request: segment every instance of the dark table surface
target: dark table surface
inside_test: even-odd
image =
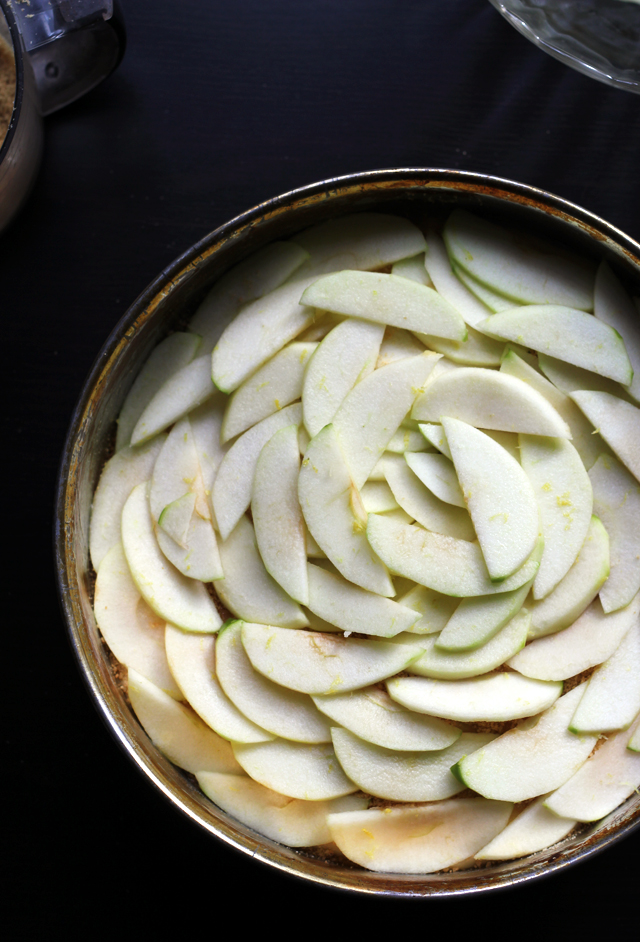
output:
[[[0,258],[5,334],[4,505],[9,510],[3,591],[10,604],[4,627],[5,766],[9,883],[4,885],[7,904],[18,913],[20,930],[10,938],[54,938],[57,929],[83,928],[95,938],[142,927],[162,938],[208,915],[207,930],[218,931],[217,899],[245,918],[249,930],[281,917],[276,931],[296,931],[281,906],[294,895],[322,932],[361,927],[382,928],[381,918],[421,919],[426,931],[463,931],[470,918],[501,919],[501,933],[592,928],[594,908],[606,907],[608,930],[632,930],[640,832],[588,862],[546,880],[482,898],[414,902],[357,897],[287,878],[218,843],[170,807],[140,775],[105,730],[87,695],[70,650],[56,595],[50,536],[57,466],[72,408],[99,348],[128,306],[160,270],[207,232],[267,197],[331,176],[369,169],[400,167],[460,168],[502,176],[546,189],[583,206],[640,240],[640,96],[615,90],[575,73],[529,44],[484,0],[270,0],[123,0],[129,44],[121,68],[96,91],[46,120],[45,160],[34,191],[20,216],[0,240]]]

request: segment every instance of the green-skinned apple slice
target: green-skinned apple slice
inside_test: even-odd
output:
[[[572,393],[571,397],[577,404],[602,437],[638,481],[640,478],[640,409],[606,392],[585,390]]]
[[[421,617],[409,630],[411,634],[427,635],[440,632],[445,626],[459,604],[458,600],[439,593],[420,585],[415,585],[399,598],[398,602],[404,606],[414,609]]]
[[[302,409],[299,402],[286,407],[258,423],[237,439],[222,460],[215,479],[213,491],[213,505],[219,530],[223,540],[227,538],[251,503],[253,479],[258,459],[263,447],[276,432],[292,424],[299,425],[302,417]]]
[[[542,353],[538,351],[538,364],[545,377],[559,390],[569,397],[573,392],[585,390],[606,392],[631,402],[627,388],[616,382],[598,374],[581,368]]]
[[[297,494],[300,458],[296,425],[290,425],[274,434],[261,450],[254,474],[251,508],[257,544],[266,569],[287,594],[300,603],[307,605],[309,601],[306,552],[305,526]]]
[[[181,768],[193,773],[203,771],[236,774],[242,774],[242,769],[235,759],[230,745],[202,722],[192,709],[173,699],[133,669],[128,670],[128,693],[136,716],[154,744],[167,758]]]
[[[159,526],[155,527],[155,533],[158,544],[166,557],[184,576],[203,582],[211,582],[224,576],[218,545],[212,523],[195,513],[192,518],[188,528],[184,547],[178,543]]]
[[[362,503],[366,513],[383,513],[392,510],[396,510],[399,506],[390,488],[386,482],[382,482],[366,481],[360,492]]]
[[[345,216],[318,224],[295,236],[295,241],[309,253],[310,258],[299,270],[299,276],[318,275],[347,268],[365,270],[378,268],[425,251],[425,241],[422,232],[407,219],[390,214],[365,212]]]
[[[411,416],[421,422],[440,422],[443,416],[460,419],[477,428],[571,438],[570,430],[564,421],[542,395],[525,383],[515,378],[493,370],[465,367],[440,375],[415,402]]]
[[[562,439],[520,435],[520,449],[522,466],[532,486],[540,512],[542,532],[545,544],[540,566],[533,585],[534,599],[545,599],[565,576],[575,561],[584,543],[591,521],[593,505],[593,492],[589,477],[576,449],[569,441]]]
[[[519,613],[530,588],[530,583],[526,583],[519,588],[508,592],[485,597],[463,599],[452,614],[436,641],[436,650],[443,652],[456,653],[473,650],[485,644]]]
[[[411,333],[403,329],[386,326],[375,367],[379,368],[397,360],[417,355],[424,352],[424,345]]]
[[[350,795],[334,799],[315,801],[293,799],[265,787],[246,776],[235,776],[205,772],[195,775],[202,791],[225,812],[260,834],[291,847],[306,847],[327,844],[332,840],[327,825],[327,814],[365,809],[367,805],[367,798]]]
[[[121,542],[121,520],[123,508],[134,487],[149,480],[153,471],[154,465],[165,440],[165,436],[160,436],[139,448],[126,447],[122,449],[106,462],[101,474],[93,499],[91,513],[89,541],[91,562],[96,573],[106,554],[112,547]]]
[[[401,454],[419,452],[424,452],[428,450],[428,445],[424,437],[419,431],[401,425],[394,434],[387,444],[386,450],[396,454]]]
[[[519,463],[490,437],[467,423],[453,418],[443,417],[442,423],[463,494],[492,580],[503,580],[521,567],[532,552],[538,538],[539,528],[539,512],[532,486]]]
[[[369,514],[367,526],[367,536],[374,551],[393,572],[443,594],[459,597],[479,596],[511,591],[532,580],[537,572],[542,551],[543,541],[539,539],[534,550],[523,566],[512,575],[498,583],[491,580],[481,549],[477,544],[431,532],[414,525],[407,525],[383,515]]]
[[[417,356],[400,360],[376,370],[358,383],[346,397],[333,419],[333,424],[355,484],[359,488],[363,485],[425,384],[439,356],[429,351]]]
[[[463,319],[455,308],[433,289],[407,279],[384,273],[345,270],[323,276],[305,290],[300,302],[325,310],[351,317],[358,317],[374,322],[449,339],[460,342],[466,339],[467,333]]]
[[[577,822],[575,818],[559,817],[548,810],[544,805],[547,796],[543,795],[530,804],[491,841],[475,854],[477,860],[501,860],[516,859],[553,845],[569,834]]]
[[[627,749],[631,751],[636,753],[640,752],[640,729],[637,725],[634,731],[629,738],[627,745]]]
[[[545,800],[545,807],[555,814],[565,817],[573,817],[580,821],[586,822],[599,820],[613,811],[640,786],[640,755],[634,753],[627,748],[628,732],[623,730],[610,738],[576,771],[575,775]],[[640,726],[640,717],[635,724],[635,730]]]
[[[384,333],[384,326],[350,318],[337,325],[323,340],[311,358],[305,374],[302,393],[304,426],[312,437],[332,421],[342,402],[357,383],[372,372],[375,366]]]
[[[425,267],[434,284],[436,289],[461,315],[467,324],[474,327],[480,322],[486,319],[490,311],[456,276],[453,272],[446,248],[442,239],[436,232],[431,231],[426,235],[427,249],[425,257]]]
[[[391,273],[397,276],[407,278],[420,284],[433,287],[433,283],[425,267],[425,253],[423,252],[396,262],[392,266]]]
[[[525,382],[542,395],[565,421],[570,429],[572,437],[572,443],[578,452],[587,470],[593,465],[599,455],[606,447],[599,435],[594,435],[592,426],[571,398],[558,389],[512,349],[507,347],[499,370]]]
[[[365,532],[366,522],[357,512],[361,502],[341,448],[333,425],[328,425],[311,440],[302,462],[298,486],[298,498],[309,530],[319,546],[345,578],[359,586],[387,597],[395,596],[395,589],[385,566],[376,556],[368,543]]]
[[[220,445],[220,433],[226,398],[224,394],[218,392],[206,402],[189,413],[189,419],[198,458],[201,479],[208,504],[213,525],[217,528],[212,502],[213,483],[220,464],[228,448],[228,444]]]
[[[637,623],[632,625],[610,658],[599,666],[590,678],[586,691],[571,721],[570,728],[573,732],[607,732],[611,730],[623,730],[628,728],[640,711],[640,625]]]
[[[285,687],[312,695],[345,692],[368,686],[395,674],[402,670],[422,652],[419,642],[414,645],[396,644],[392,642],[349,639],[339,636],[308,631],[291,631],[266,625],[244,623],[242,631],[242,642],[253,665],[262,674]]]
[[[176,332],[163,340],[152,352],[149,358],[136,378],[124,402],[117,421],[118,425],[116,441],[116,452],[129,445],[133,431],[143,411],[169,377],[189,364],[201,347],[201,340],[197,333]]]
[[[439,451],[444,455],[451,460],[451,454],[442,425],[438,424],[419,423],[418,426],[422,435]],[[520,461],[518,436],[515,433],[492,430],[484,430],[489,436],[511,454],[516,460]]]
[[[202,477],[194,438],[189,417],[186,416],[175,424],[164,443],[155,463],[149,489],[149,497],[151,513],[155,521],[159,521],[163,511],[179,499],[192,491],[196,497],[195,510],[204,519],[210,519],[209,506]],[[175,539],[174,533],[168,533]],[[187,529],[191,518],[187,522]]]
[[[560,254],[551,246],[545,251],[525,240],[519,235],[461,209],[455,209],[447,221],[443,233],[448,252],[456,263],[478,281],[497,292],[523,304],[547,304],[566,305],[587,311],[593,310],[593,271],[581,261]]]
[[[532,616],[530,638],[536,638],[554,633],[572,624],[597,595],[609,574],[609,539],[606,531],[601,522],[596,516],[592,516],[586,536],[575,561],[567,573],[550,593],[543,599],[531,602],[528,606]]]
[[[501,735],[492,742],[458,762],[454,771],[467,786],[488,798],[520,802],[554,790],[569,780],[586,760],[597,740],[596,736],[572,734],[568,729],[568,723],[584,691],[584,683],[561,697],[543,713],[534,725],[527,721]]]
[[[234,621],[226,624],[216,640],[216,673],[222,688],[232,702],[247,718],[276,736],[299,742],[322,743],[331,741],[330,726],[325,716],[319,712],[309,696],[286,688],[273,682],[254,670],[244,649],[241,638],[242,621]]]
[[[421,752],[446,749],[460,737],[460,730],[450,724],[436,718],[417,714],[394,702],[384,690],[374,686],[361,690],[328,696],[315,696],[313,700],[317,707],[333,721],[349,730],[366,742],[392,750]]]
[[[600,264],[596,275],[594,291],[594,315],[621,335],[634,372],[633,380],[627,384],[629,393],[635,401],[640,401],[640,374],[640,357],[640,341],[638,337],[638,312],[629,296],[607,262],[603,260]]]
[[[438,498],[446,503],[462,508],[466,507],[464,498],[455,469],[451,461],[444,454],[421,454],[408,453],[405,459],[407,464],[411,470],[426,487]]]
[[[422,874],[435,872],[467,860],[505,827],[514,805],[507,802],[495,802],[479,798],[449,800],[421,806],[378,809],[329,815],[328,824],[332,838],[348,859],[367,869],[380,872]]]
[[[164,647],[164,621],[158,617],[142,598],[131,576],[121,544],[117,543],[106,555],[100,565],[96,581],[94,607],[95,616],[102,635],[110,650],[121,663],[143,675],[158,687],[175,699],[181,699],[181,694],[168,665]]]
[[[632,382],[633,370],[622,338],[615,330],[591,315],[573,308],[547,304],[537,305],[527,305],[493,315],[479,325],[479,329],[492,337],[521,344],[627,385]]]
[[[211,379],[210,360],[208,356],[200,356],[174,374],[164,383],[145,408],[134,427],[131,440],[132,445],[140,445],[167,428],[215,394],[215,388]]]
[[[498,341],[479,332],[472,327],[468,327],[466,340],[458,341],[441,338],[421,332],[416,332],[415,336],[430,349],[442,354],[457,365],[484,368],[491,368],[499,365],[504,349],[504,342]]]
[[[122,539],[125,555],[134,581],[143,598],[160,617],[186,630],[207,633],[216,632],[222,622],[213,602],[203,584],[196,580],[187,578],[170,564],[159,548],[154,531],[147,493],[147,484],[140,484],[133,490],[124,507],[122,514]]]
[[[629,605],[610,614],[605,614],[597,598],[570,627],[550,636],[536,639],[508,661],[509,666],[526,676],[544,680],[564,680],[602,663],[612,655],[637,618],[640,611],[640,593]]]
[[[184,549],[186,545],[187,536],[193,515],[197,498],[196,492],[190,491],[168,504],[160,514],[158,521],[161,530]]]
[[[290,628],[305,627],[309,622],[300,607],[267,572],[258,549],[253,527],[247,517],[243,515],[229,536],[219,547],[224,577],[215,581],[216,591],[227,608],[239,618],[250,620],[259,619],[263,622]]]
[[[328,572],[317,566],[308,564],[309,599],[308,606],[312,612],[330,623],[346,631],[390,638],[403,631],[410,630],[419,617],[417,612],[394,601],[363,589],[357,586],[338,575]]]
[[[627,605],[640,588],[640,486],[634,477],[611,455],[602,454],[589,471],[594,497],[594,511],[601,520],[608,534],[610,543],[610,574],[600,591],[600,599],[606,613]]]
[[[496,292],[482,284],[471,276],[454,261],[451,261],[452,269],[456,276],[480,301],[494,313],[511,309],[515,306],[515,302]]]
[[[251,778],[268,788],[290,797],[309,801],[326,800],[348,795],[358,790],[357,786],[347,778],[338,762],[332,744],[310,744],[293,742],[277,738],[274,742],[253,744],[233,744],[234,753],[237,760]]]
[[[550,707],[562,693],[562,684],[544,682],[523,677],[514,672],[501,672],[469,679],[453,680],[442,680],[423,677],[402,677],[389,680],[386,686],[391,698],[411,710],[460,722],[500,722],[532,716]]]
[[[502,663],[524,647],[530,622],[530,616],[524,609],[517,614],[489,640],[481,646],[469,651],[443,651],[438,648],[438,637],[425,638],[425,653],[407,668],[411,674],[441,679],[464,679],[487,673],[499,667]]]
[[[294,342],[285,347],[233,392],[228,401],[223,420],[221,431],[221,441],[223,444],[301,397],[304,375],[311,356],[319,344]]]
[[[260,249],[225,273],[213,286],[189,323],[189,330],[202,335],[202,352],[210,353],[222,331],[243,305],[273,291],[294,274],[296,270],[309,258],[308,253],[293,242],[274,242]]]
[[[477,538],[467,510],[441,500],[421,482],[417,475],[412,471],[403,457],[387,455],[384,459],[384,469],[387,481],[395,498],[402,509],[426,529],[462,540],[473,541]]]
[[[245,306],[224,330],[212,352],[211,361],[212,378],[216,386],[224,392],[231,393],[259,368],[312,324],[316,318],[316,309],[299,304],[302,293],[310,282],[308,278],[299,280],[296,272],[296,280],[285,284],[273,291]]]
[[[225,694],[216,676],[216,637],[195,634],[182,631],[167,623],[164,637],[166,654],[171,670],[185,698],[205,723],[224,739],[239,742],[259,742],[272,740],[275,736],[244,716]]]
[[[347,776],[358,785],[360,789],[379,798],[397,801],[418,802],[437,801],[449,798],[463,790],[465,786],[451,774],[450,768],[463,756],[490,742],[494,738],[491,734],[464,733],[452,745],[437,751],[423,751],[401,752],[367,742],[348,730],[337,727],[331,730],[336,755]]]

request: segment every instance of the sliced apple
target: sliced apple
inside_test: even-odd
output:
[[[194,491],[190,491],[168,504],[160,514],[158,522],[161,530],[184,549],[186,545],[187,536],[194,512],[197,496]]]
[[[623,731],[611,737],[577,770],[576,774],[545,800],[545,807],[555,814],[585,822],[599,820],[613,811],[640,786],[640,756],[627,749],[628,731]],[[634,726],[636,730],[640,725],[640,717]]]
[[[143,598],[160,617],[186,630],[207,633],[216,632],[222,622],[213,602],[204,585],[200,582],[186,577],[171,565],[159,548],[154,532],[147,494],[147,484],[139,484],[132,492],[123,509],[122,516],[122,539],[125,555],[134,581]]]
[[[328,824],[332,838],[348,859],[367,869],[380,872],[419,874],[432,873],[455,865],[469,858],[505,827],[513,806],[507,802],[494,802],[479,798],[450,800],[421,806],[387,808],[328,815]]]
[[[211,368],[209,356],[200,356],[174,374],[163,384],[145,408],[134,427],[131,440],[132,445],[139,445],[166,429],[179,419],[214,395],[215,389],[211,379]]]
[[[224,692],[243,715],[276,736],[299,742],[314,743],[325,743],[331,740],[329,723],[324,715],[320,713],[310,697],[272,682],[254,669],[243,647],[241,637],[242,621],[228,622],[219,634],[216,644],[216,673]]]
[[[614,652],[637,618],[640,611],[640,593],[627,607],[606,615],[597,598],[571,626],[556,634],[533,641],[507,662],[512,668],[529,677],[545,680],[564,680],[606,661]]]
[[[599,374],[589,371],[539,352],[538,357],[538,364],[543,374],[557,389],[568,396],[573,392],[585,390],[606,392],[629,401],[628,391],[624,386]]]
[[[461,757],[491,741],[494,737],[490,734],[464,733],[452,745],[438,751],[416,752],[400,752],[369,743],[346,729],[332,728],[331,732],[336,755],[346,775],[365,792],[384,799],[413,802],[437,801],[449,798],[465,788],[451,773],[450,768]]]
[[[391,750],[410,751],[429,751],[446,749],[460,737],[460,730],[450,724],[436,718],[417,714],[394,702],[384,690],[374,686],[348,693],[313,697],[314,702],[321,712],[365,741]]]
[[[494,313],[511,309],[515,306],[515,302],[496,292],[482,284],[471,276],[454,261],[451,261],[452,269],[458,279],[487,307]]]
[[[122,449],[105,463],[93,499],[91,512],[89,542],[91,562],[96,572],[107,553],[112,547],[121,542],[121,520],[123,508],[134,487],[149,480],[156,460],[165,440],[165,436],[160,436],[138,448],[127,447]]]
[[[167,623],[164,635],[166,654],[171,670],[185,698],[205,723],[224,739],[240,742],[252,742],[271,741],[275,736],[245,717],[225,694],[216,676],[215,657],[216,637],[185,632]]]
[[[375,371],[360,381],[346,397],[333,419],[333,426],[339,440],[356,487],[360,488],[365,482],[426,382],[439,356],[429,351],[414,357],[402,359]]]
[[[158,544],[166,557],[181,573],[191,579],[207,582],[222,578],[223,570],[216,537],[211,521],[202,519],[197,513],[193,515],[187,530],[184,547],[173,540],[171,536],[159,527],[155,527],[155,533]]]
[[[360,492],[363,506],[366,513],[383,513],[392,510],[396,510],[399,506],[390,488],[386,482],[382,482],[366,481]]]
[[[566,305],[587,311],[593,310],[593,272],[590,266],[558,252],[551,245],[543,251],[520,235],[461,209],[455,209],[448,218],[443,235],[448,252],[456,263],[478,281],[501,294],[523,304],[551,304]]]
[[[227,403],[221,430],[221,442],[224,443],[301,397],[305,371],[311,355],[319,344],[295,342],[285,347],[233,392]]]
[[[464,367],[442,375],[427,387],[424,393],[417,399],[412,411],[412,417],[421,422],[440,422],[443,416],[459,419],[479,428],[570,438],[571,434],[566,424],[545,398],[525,383],[503,373],[485,369]]]
[[[135,670],[175,699],[181,699],[181,693],[171,672],[164,649],[164,621],[158,617],[142,598],[132,578],[121,544],[117,543],[106,555],[100,565],[96,581],[94,606],[95,616],[103,638],[115,657],[124,665]]]
[[[248,620],[258,619],[262,622],[290,628],[305,627],[309,622],[300,607],[267,572],[257,546],[254,529],[247,517],[243,515],[227,539],[219,545],[224,577],[215,581],[216,591],[227,608],[238,617]]]
[[[344,692],[368,686],[394,674],[403,669],[422,652],[422,648],[417,642],[414,646],[390,642],[349,639],[339,636],[307,631],[292,631],[265,625],[244,623],[242,631],[243,644],[254,667],[271,680],[293,690],[314,695]]]
[[[424,437],[418,430],[406,427],[402,424],[391,438],[386,447],[387,451],[397,454],[401,454],[428,451],[428,445]]]
[[[609,574],[609,539],[606,531],[598,517],[592,516],[586,536],[575,561],[567,573],[550,593],[544,599],[530,602],[529,607],[532,617],[530,637],[535,638],[554,633],[572,624],[597,595]]]
[[[203,723],[192,709],[176,701],[134,670],[128,669],[128,693],[135,714],[156,747],[174,763],[181,768],[193,773],[203,771],[237,774],[242,774],[242,769],[235,759],[229,744]]]
[[[627,729],[640,711],[640,624],[635,623],[630,628],[612,655],[596,669],[590,679],[585,693],[571,721],[570,728],[573,732],[607,732],[611,730]]]
[[[367,805],[367,798],[350,795],[335,799],[316,801],[293,799],[267,788],[245,776],[235,776],[204,772],[195,776],[203,792],[224,811],[261,835],[291,847],[306,847],[327,844],[332,840],[327,825],[327,814],[365,809]]]
[[[219,529],[223,540],[227,538],[251,503],[253,480],[258,459],[263,447],[276,432],[292,424],[298,425],[301,421],[302,411],[300,404],[296,403],[285,408],[263,420],[239,437],[226,454],[218,470],[213,487],[213,505]]]
[[[523,801],[556,789],[569,780],[586,760],[598,737],[572,734],[568,729],[568,723],[584,691],[584,683],[558,699],[553,706],[546,710],[533,726],[528,722],[512,729],[457,763],[454,771],[466,785],[486,797],[496,800]]]
[[[577,822],[575,818],[560,817],[547,809],[544,804],[547,796],[543,795],[527,806],[491,841],[474,855],[477,860],[506,860],[519,858],[551,846],[559,841],[572,831]]]
[[[130,389],[124,402],[117,420],[118,426],[116,441],[116,452],[131,444],[132,433],[143,411],[168,378],[190,363],[201,345],[201,338],[195,333],[177,332],[164,339],[152,352]]]
[[[395,215],[370,212],[363,212],[344,216],[318,224],[295,236],[295,241],[311,255],[299,271],[299,276],[318,275],[346,268],[367,270],[379,268],[424,251],[425,241],[422,232],[409,220]]]
[[[243,305],[275,290],[297,270],[309,257],[307,252],[293,242],[275,242],[265,246],[229,270],[216,282],[200,305],[189,324],[189,330],[202,335],[202,353],[210,353],[224,328]]]
[[[213,483],[220,464],[228,449],[228,445],[220,445],[222,419],[227,397],[218,392],[203,404],[189,413],[189,418],[199,463],[202,482],[211,514],[213,525],[218,527],[213,513],[212,496]]]
[[[533,579],[538,568],[543,544],[540,538],[534,551],[521,568],[498,584],[490,578],[480,547],[476,544],[430,532],[418,526],[404,524],[385,515],[369,514],[367,526],[367,536],[373,549],[392,571],[422,585],[447,595],[462,597],[485,595],[510,591]]]
[[[466,323],[474,327],[488,316],[490,311],[453,273],[445,245],[442,239],[435,231],[431,230],[426,236],[427,250],[425,257],[425,267],[434,284],[437,291],[460,313]]]
[[[309,604],[309,592],[307,572],[305,526],[297,494],[300,459],[296,426],[292,425],[277,431],[261,450],[256,466],[253,484],[251,508],[257,544],[266,569],[287,594],[302,604]]]
[[[359,498],[333,425],[328,425],[313,438],[306,452],[299,475],[298,494],[301,507],[309,530],[323,551],[345,578],[359,586],[387,597],[395,596],[395,589],[386,568],[372,550],[365,535],[366,517],[364,521],[354,513],[353,495]]]
[[[489,368],[498,367],[504,350],[504,343],[498,341],[479,332],[472,327],[468,327],[466,340],[460,342],[441,338],[421,332],[416,332],[416,336],[430,349],[442,354],[456,365]]]
[[[492,580],[503,580],[521,567],[532,552],[538,538],[539,526],[539,512],[533,489],[520,464],[490,437],[466,423],[456,419],[443,417],[442,423],[464,497]]]
[[[637,480],[640,480],[640,409],[606,392],[590,391],[576,391],[570,395],[603,438]]]
[[[354,319],[347,319],[333,328],[323,340],[311,358],[305,376],[302,393],[304,425],[312,437],[332,421],[344,399],[357,383],[372,372],[375,366],[384,332],[384,326]]]
[[[402,329],[386,326],[375,367],[379,368],[400,359],[417,355],[424,352],[424,345],[418,341],[412,333]]]
[[[627,604],[640,589],[640,486],[634,477],[611,455],[601,455],[589,472],[594,495],[594,509],[607,531],[610,543],[610,573],[600,592],[600,598],[605,612],[613,611]]]
[[[410,453],[405,458],[407,465],[424,485],[440,500],[457,507],[466,508],[465,501],[455,469],[451,461],[444,454],[416,454]]]
[[[442,501],[420,481],[418,477],[401,456],[386,455],[383,464],[385,475],[394,496],[401,508],[426,529],[462,540],[473,541],[476,537],[468,512],[464,509]]]
[[[514,672],[501,672],[465,680],[441,680],[422,677],[402,677],[389,680],[386,686],[391,698],[411,710],[460,722],[498,722],[532,716],[550,707],[562,693],[562,684],[542,682],[523,677]]]
[[[307,568],[309,592],[308,606],[316,615],[346,631],[390,638],[404,631],[410,630],[419,617],[417,612],[394,601],[363,589],[342,578],[310,563]]]
[[[332,744],[312,744],[292,742],[281,738],[272,742],[252,744],[233,744],[234,755],[242,767],[253,779],[266,787],[292,798],[315,801],[335,798],[350,794],[358,790],[357,786],[346,777],[336,757]]]
[[[159,521],[165,509],[190,492],[194,493],[197,503],[194,507],[202,518],[208,519],[210,515],[209,507],[201,474],[197,451],[189,417],[186,416],[177,422],[169,433],[156,460],[151,477],[149,492],[150,510],[155,521]],[[185,536],[190,521],[189,517],[185,531]],[[169,533],[174,539],[176,535]]]
[[[575,562],[587,536],[591,520],[593,505],[593,492],[589,477],[577,451],[568,440],[520,435],[521,464],[531,484],[540,511],[544,548],[540,566],[533,585],[534,599],[544,599],[566,575]]]
[[[629,393],[636,401],[640,401],[640,375],[636,375],[636,371],[640,374],[640,341],[638,337],[638,313],[631,299],[607,262],[603,260],[600,264],[596,275],[594,291],[594,315],[617,332],[622,338],[633,369],[633,380],[627,384]]]
[[[458,600],[439,593],[420,585],[415,585],[398,599],[399,604],[414,609],[421,617],[409,630],[411,634],[433,634],[441,631],[452,616],[458,605]]]
[[[439,451],[451,460],[451,454],[442,425],[438,424],[419,423],[418,426],[422,435]],[[483,430],[487,434],[517,460],[520,461],[518,436],[514,433],[494,430]]]
[[[485,597],[472,597],[461,601],[444,627],[436,642],[436,649],[442,652],[457,653],[473,650],[490,641],[521,609],[530,588],[530,583],[526,583],[513,591]]]

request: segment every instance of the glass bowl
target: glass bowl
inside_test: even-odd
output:
[[[518,183],[463,171],[420,169],[397,169],[362,173],[328,180],[282,195],[252,209],[215,230],[181,256],[148,286],[113,330],[99,354],[73,415],[59,473],[55,530],[57,574],[61,602],[79,667],[100,715],[124,751],[148,779],[172,804],[212,835],[260,861],[292,875],[337,888],[402,897],[422,897],[477,893],[534,879],[571,865],[607,847],[640,825],[640,795],[634,795],[602,821],[587,826],[552,847],[522,859],[485,864],[481,868],[414,876],[371,872],[303,850],[292,849],[263,837],[224,813],[203,795],[192,777],[172,765],[153,745],[132,711],[111,656],[100,636],[92,609],[94,578],[89,561],[88,540],[91,503],[98,476],[113,440],[115,420],[131,383],[153,348],[173,326],[184,324],[215,280],[231,266],[273,240],[288,237],[309,225],[355,211],[375,210],[403,214],[418,222],[426,215],[439,217],[459,206],[555,240],[591,258],[606,258],[619,275],[640,294],[640,245],[598,217],[551,194]]]
[[[492,4],[519,32],[546,52],[585,75],[616,87],[640,94],[640,5],[637,0],[489,0]]]

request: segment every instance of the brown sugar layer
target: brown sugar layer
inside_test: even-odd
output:
[[[0,145],[4,139],[10,123],[13,111],[16,87],[15,62],[13,51],[5,40],[0,36]]]

